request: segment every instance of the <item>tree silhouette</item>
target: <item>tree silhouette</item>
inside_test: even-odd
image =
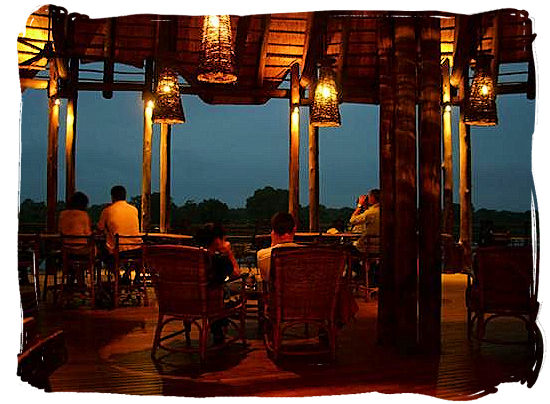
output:
[[[268,219],[275,213],[279,211],[288,211],[288,199],[289,195],[288,190],[276,189],[270,186],[268,186],[261,189],[257,189],[251,197],[247,198],[246,205],[246,210],[251,217],[257,220]]]

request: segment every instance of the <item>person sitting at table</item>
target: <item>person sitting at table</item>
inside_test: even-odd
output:
[[[138,212],[137,208],[126,202],[126,189],[120,185],[116,185],[111,188],[111,197],[112,203],[103,210],[97,225],[97,230],[104,233],[106,238],[106,248],[109,254],[113,254],[115,250],[115,235],[125,236],[139,236],[139,225]],[[139,248],[142,241],[139,237],[129,238],[124,240],[119,247],[119,251],[127,251]]]
[[[359,196],[358,204],[349,221],[350,225],[361,229],[361,237],[353,244],[363,258],[366,254],[379,252],[380,246],[379,238],[380,236],[380,193],[379,189],[372,189],[365,195]],[[370,274],[375,285],[377,282],[376,268]],[[362,269],[356,269],[359,275],[363,275]],[[360,265],[361,268],[365,265]]]
[[[88,198],[83,192],[76,192],[68,199],[67,208],[60,212],[58,223],[58,231],[63,236],[88,236],[92,235],[90,218],[87,212]],[[88,239],[84,238],[67,238],[62,241],[70,253],[79,254],[85,254],[90,251],[87,249]]]
[[[74,256],[86,256],[91,252],[87,237],[92,234],[90,217],[87,212],[88,198],[83,192],[75,192],[68,200],[66,209],[60,212],[58,222],[58,231],[63,236],[86,236],[84,237],[71,237],[63,238],[63,245],[68,254],[74,258]],[[75,275],[73,267],[69,265],[67,284],[72,285],[75,280]],[[80,277],[78,281],[81,285],[84,284],[84,280]]]
[[[208,283],[210,287],[217,287],[224,284],[232,278],[240,277],[240,269],[232,251],[230,243],[226,239],[226,235],[225,230],[221,224],[217,223],[207,223],[197,231],[196,238],[199,245],[208,250],[209,256],[209,265],[207,273]],[[211,328],[214,344],[222,344],[225,338],[223,328],[228,325],[228,320],[224,318],[213,322]],[[229,288],[224,288],[224,300],[226,305],[230,305],[234,303],[231,297]]]
[[[286,212],[276,212],[271,219],[271,225],[272,229],[271,234],[271,246],[267,248],[259,250],[257,253],[257,263],[260,274],[263,281],[266,282],[269,278],[271,262],[271,252],[273,248],[285,246],[299,246],[301,245],[294,242],[294,238],[296,230],[296,225],[293,216]]]

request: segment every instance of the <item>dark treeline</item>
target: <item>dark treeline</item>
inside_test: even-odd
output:
[[[194,234],[196,228],[205,223],[214,221],[221,222],[228,228],[228,232],[233,235],[249,235],[269,232],[269,219],[276,211],[286,211],[288,207],[288,190],[278,189],[268,186],[254,192],[246,201],[246,206],[241,208],[231,208],[222,201],[215,199],[206,199],[199,202],[189,200],[179,206],[172,202],[170,210],[171,222],[171,232],[187,234]],[[521,212],[499,211],[484,209],[474,210],[473,218],[474,240],[477,241],[482,233],[488,229],[498,232],[508,232],[513,236],[529,236],[531,232],[531,211]],[[46,219],[46,206],[44,202],[36,202],[26,198],[20,205],[19,224],[21,232],[43,231]],[[330,208],[320,205],[319,210],[320,228],[324,231],[331,227],[344,229],[354,207]],[[160,212],[160,193],[152,193],[151,198],[151,222],[153,231],[158,227]],[[307,231],[309,227],[309,219],[308,206],[302,206],[299,212],[300,230]],[[91,205],[88,210],[93,224],[98,221],[101,211],[107,204]],[[459,205],[454,205],[455,227],[455,237],[458,237]],[[128,201],[140,210],[141,196],[134,196]],[[57,207],[60,212],[65,206],[64,202],[59,202]]]

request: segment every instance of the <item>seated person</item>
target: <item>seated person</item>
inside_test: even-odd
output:
[[[271,262],[271,252],[273,248],[284,246],[301,246],[294,242],[294,236],[296,231],[296,227],[294,219],[288,212],[278,212],[271,218],[271,225],[272,229],[271,234],[271,246],[268,248],[262,249],[257,252],[257,262],[259,271],[263,281],[267,283],[269,278]]]
[[[112,186],[111,193],[112,204],[103,209],[97,226],[97,230],[104,233],[106,238],[106,248],[109,254],[113,254],[115,249],[115,235],[128,236],[139,236],[139,225],[138,212],[137,208],[131,205],[126,202],[126,190],[122,185]],[[139,248],[142,241],[140,237],[124,239],[119,247],[119,251],[127,251]]]
[[[225,238],[225,230],[221,224],[208,223],[196,233],[196,239],[200,246],[208,250],[210,258],[210,267],[208,271],[208,275],[209,286],[213,287],[223,285],[227,280],[240,276],[240,269],[232,251],[230,243]],[[225,340],[223,329],[228,323],[228,319],[220,319],[212,323],[211,330],[213,336],[214,344],[221,344]],[[228,287],[223,293],[227,299],[226,304],[230,306],[233,302],[230,299]]]
[[[370,253],[378,253],[380,249],[380,206],[379,202],[380,198],[380,191],[377,189],[372,189],[367,195],[363,195],[359,198],[358,205],[351,217],[349,223],[356,228],[361,228],[361,236],[354,244],[358,252],[363,256]],[[371,276],[375,275],[373,270]]]
[[[87,212],[88,198],[83,192],[75,192],[68,201],[66,209],[60,212],[58,223],[58,227],[59,233],[63,236],[88,236],[92,235],[90,218]],[[88,248],[88,240],[85,238],[67,238],[62,241],[70,253],[77,254],[85,254],[89,252]]]

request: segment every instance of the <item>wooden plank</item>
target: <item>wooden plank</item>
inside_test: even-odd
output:
[[[455,31],[453,61],[453,69],[451,77],[451,85],[457,88],[465,72],[467,76],[467,71],[470,61],[474,55],[477,47],[477,30],[478,18],[475,16],[460,15],[455,17],[456,24],[455,27]]]
[[[167,124],[161,124],[160,145],[160,225],[160,233],[167,233],[169,229],[169,214],[170,192],[170,149],[171,125]]]
[[[300,101],[299,80],[299,65],[296,63],[291,66],[290,74],[291,82],[290,102],[289,105],[290,112],[289,143],[289,213],[294,217],[297,227],[299,226],[298,220],[299,218],[299,124],[300,118],[299,105]]]
[[[440,96],[441,92],[440,65],[440,33],[439,18],[424,17],[420,21],[421,25],[420,34],[421,69],[420,73],[421,97],[420,113],[419,150],[419,284],[418,292],[419,322],[419,342],[423,352],[438,353],[440,349],[441,313],[441,162],[441,115]]]
[[[399,349],[408,352],[416,349],[417,339],[417,236],[416,232],[417,217],[416,197],[417,192],[416,175],[416,86],[416,43],[414,18],[396,18],[395,25],[395,45],[396,79],[395,87],[396,99],[395,148],[396,173],[395,194],[395,245],[400,249],[395,259],[396,292],[394,297],[395,305],[400,309],[397,318],[396,338]]]
[[[246,46],[251,16],[241,16],[238,21],[237,28],[237,33],[235,41],[235,61],[236,69],[237,73],[240,73],[240,68],[241,68],[244,57]]]
[[[395,253],[396,249],[394,233],[395,219],[395,119],[394,63],[393,28],[393,20],[388,18],[378,22],[377,32],[379,71],[379,87],[380,111],[379,138],[380,152],[379,165],[381,197],[380,204],[380,243],[381,247],[380,280],[378,308],[377,340],[383,344],[393,344],[396,336],[394,331],[397,313],[395,302]]]
[[[261,38],[261,43],[260,50],[258,58],[258,68],[257,72],[256,81],[258,87],[263,87],[263,83],[264,79],[267,49],[269,40],[270,14],[268,14],[263,16],[262,21],[262,26],[263,32]]]
[[[325,53],[325,48],[327,24],[327,12],[313,12],[312,31],[309,36],[308,48],[305,60],[303,60],[302,77],[301,75],[300,84],[302,87],[306,87],[312,83],[317,64]]]
[[[445,58],[445,61],[441,67],[442,77],[442,99],[444,107],[443,116],[443,155],[444,159],[443,168],[444,185],[443,202],[443,233],[452,235],[454,222],[453,213],[453,189],[454,185],[453,176],[453,170],[452,151],[453,147],[452,136],[452,109],[451,104],[450,67],[449,60]]]
[[[459,95],[461,99],[459,125],[459,144],[460,166],[460,182],[459,189],[460,211],[460,239],[459,241],[462,245],[464,253],[464,269],[471,269],[471,250],[472,228],[471,184],[471,151],[470,126],[465,124],[464,119],[464,104],[469,88],[467,74],[460,83],[459,90]]]
[[[78,81],[79,62],[78,58],[72,58],[70,61],[70,67],[69,71],[70,77],[69,84],[70,88],[69,91],[70,95],[67,100],[66,123],[65,152],[65,172],[66,176],[65,181],[65,202],[67,203],[70,197],[74,194],[76,187],[76,150],[77,118],[78,92],[73,88]]]
[[[104,62],[104,67],[103,82],[107,85],[113,83],[114,77],[114,66],[115,44],[116,20],[115,18],[111,18],[107,20],[105,27],[105,36],[103,46],[103,51],[105,59]],[[102,93],[104,98],[111,99],[113,95],[112,91],[108,89],[104,89]]]
[[[59,100],[54,96],[50,96],[48,102],[48,138],[47,161],[47,225],[46,229],[48,233],[53,233],[57,232],[56,215],[58,180],[58,142],[59,120]],[[50,93],[52,92],[52,88],[57,79],[57,75],[55,67],[55,62],[52,58],[50,61]]]
[[[309,227],[309,232],[318,232],[319,230],[319,141],[318,136],[319,132],[319,128],[310,124],[309,127],[309,140],[308,144],[309,154]]]
[[[153,62],[151,58],[146,61],[145,74],[145,80],[148,90],[143,93],[144,112],[143,129],[142,170],[141,205],[141,231],[146,232],[150,230],[151,218],[151,172],[152,150],[152,144],[153,126],[152,115],[154,104],[154,99],[152,91],[153,67]]]

